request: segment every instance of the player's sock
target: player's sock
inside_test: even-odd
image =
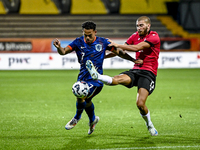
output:
[[[77,107],[76,111],[76,115],[73,117],[78,120],[81,118],[81,115],[84,109],[85,109],[86,103],[87,102],[80,103],[76,102],[76,109]]]
[[[85,108],[85,110],[89,118],[91,124],[95,119],[94,106],[93,102],[91,106]]]
[[[146,115],[142,115],[141,113],[142,118],[145,120],[147,126],[153,125],[152,124],[152,122],[150,116],[150,111],[148,109],[148,113]]]
[[[102,81],[104,84],[110,85],[112,82],[112,77],[105,75],[100,75],[99,73],[98,78],[98,80]]]

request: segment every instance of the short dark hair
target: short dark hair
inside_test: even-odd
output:
[[[87,21],[82,24],[82,29],[91,29],[96,30],[96,24],[94,22],[90,21]]]

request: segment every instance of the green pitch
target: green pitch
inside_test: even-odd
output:
[[[158,74],[156,88],[152,95],[147,99],[147,105],[150,110],[153,123],[160,134],[156,137],[150,136],[136,106],[136,88],[128,89],[122,86],[105,86],[100,94],[93,99],[96,115],[100,117],[100,122],[97,124],[96,129],[92,135],[87,135],[88,129],[88,117],[84,111],[81,120],[73,130],[65,130],[65,125],[75,114],[75,98],[70,89],[77,78],[78,70],[62,70],[30,71],[0,71],[0,149],[5,150],[74,150],[78,149],[91,150],[116,150],[139,149],[190,149],[195,150],[200,148],[200,69],[159,69]],[[104,74],[114,76],[125,70],[104,70]]]

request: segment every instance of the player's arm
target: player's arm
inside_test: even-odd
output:
[[[112,43],[108,45],[110,46],[114,46],[114,47],[123,49],[129,51],[137,52],[137,51],[145,49],[145,48],[149,48],[151,46],[150,43],[146,42],[140,42],[139,44],[135,45],[121,45],[113,42],[113,41],[110,40],[108,41]]]
[[[109,52],[109,53],[105,55],[104,59],[109,58],[115,57],[117,55],[111,52]]]
[[[122,58],[133,62],[137,64],[143,64],[143,60],[140,59],[136,60],[136,59],[132,57],[124,51],[121,49],[112,48],[111,51],[116,55]]]
[[[111,58],[117,56],[118,56],[118,55],[119,54],[119,52],[119,50],[116,55],[114,52],[109,51],[109,53],[105,55],[105,60],[107,58]],[[125,44],[127,45],[126,42]],[[111,41],[110,39],[109,41]]]
[[[61,55],[65,55],[71,52],[71,50],[68,46],[64,48],[62,47],[61,46],[60,41],[57,39],[55,39],[53,43],[53,45],[57,48],[57,52]]]

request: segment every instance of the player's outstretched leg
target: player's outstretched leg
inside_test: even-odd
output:
[[[81,118],[79,119],[72,118],[66,125],[65,128],[66,130],[70,130],[70,129],[74,128]]]
[[[102,82],[107,85],[111,85],[113,80],[112,77],[106,75],[102,75],[98,73],[93,64],[91,60],[87,60],[86,63],[86,67],[89,72],[91,76],[94,80],[98,80]]]
[[[99,122],[100,118],[97,116],[96,116],[94,121],[91,123],[89,123],[90,128],[89,129],[88,133],[89,135],[92,134],[95,129],[96,124]]]
[[[98,76],[99,74],[95,68],[91,60],[87,60],[86,63],[86,67],[90,74],[93,79],[96,80],[98,79]]]

